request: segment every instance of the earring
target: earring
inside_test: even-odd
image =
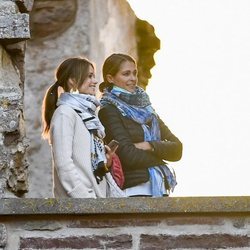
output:
[[[79,90],[77,89],[74,90],[73,87],[70,91],[71,94],[79,94]]]

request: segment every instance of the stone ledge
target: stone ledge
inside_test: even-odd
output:
[[[22,41],[30,38],[29,19],[29,15],[28,14],[24,14],[16,13],[18,14],[14,14],[7,16],[0,16],[0,42],[2,42],[7,43],[10,39],[10,41],[14,38],[15,42],[20,41]]]
[[[60,199],[46,198],[42,199],[36,198],[8,198],[0,199],[0,215],[52,215],[50,214],[59,215],[63,214],[72,215],[97,214],[134,214],[138,213],[149,214],[170,214],[209,213],[232,214],[239,213],[250,214],[250,196],[235,196],[221,197],[177,197],[155,198],[145,198],[141,197],[133,198],[125,198],[79,199],[68,198]]]

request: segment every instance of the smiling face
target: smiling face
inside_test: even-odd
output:
[[[113,76],[109,74],[107,77],[108,81],[116,86],[124,89],[132,93],[134,92],[137,85],[138,78],[137,77],[137,69],[136,64],[130,61],[124,61],[121,65],[119,71]]]
[[[95,95],[96,93],[96,89],[97,81],[95,77],[95,72],[93,67],[91,66],[89,66],[89,71],[87,76],[83,82],[78,89],[78,90],[80,94],[84,94]]]

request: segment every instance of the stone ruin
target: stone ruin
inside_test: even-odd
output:
[[[80,55],[88,57],[96,63],[99,80],[102,61],[108,54],[118,51],[132,54],[138,61],[141,86],[146,87],[151,68],[154,64],[153,55],[159,47],[159,40],[155,37],[153,27],[145,21],[137,19],[125,0],[35,0],[33,8],[33,0],[0,0],[0,167],[0,249],[10,250],[39,249],[66,249],[137,249],[163,249],[167,247],[173,249],[250,249],[250,197],[173,197],[154,199],[145,197],[112,199],[76,199],[47,199],[51,194],[50,150],[47,143],[41,140],[40,106],[43,95],[48,86],[54,81],[53,76],[54,70],[58,63],[66,57]],[[25,199],[16,199],[16,197],[25,197]],[[36,199],[32,197],[44,197]]]
[[[30,38],[29,17],[29,13],[32,7],[33,1],[24,1],[20,0],[12,1],[2,1],[0,3],[0,66],[0,148],[0,197],[13,196],[21,196],[28,191],[28,165],[25,153],[28,145],[25,135],[24,108],[23,109],[24,99],[24,59],[26,44],[26,40]]]
[[[96,63],[97,79],[101,81],[101,68],[103,60],[110,54],[116,52],[129,53],[138,60],[139,78],[140,85],[145,88],[151,75],[150,70],[155,64],[153,55],[160,47],[160,40],[155,36],[154,29],[148,22],[138,19],[126,0],[59,0],[55,1],[43,0],[0,0],[0,53],[1,57],[0,68],[0,197],[51,197],[52,190],[51,156],[49,144],[41,139],[41,110],[42,100],[46,90],[54,81],[54,72],[59,63],[69,56],[84,56]]]

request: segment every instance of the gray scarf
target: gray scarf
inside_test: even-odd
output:
[[[92,132],[90,131],[96,130],[98,135],[101,139],[105,137],[105,135],[104,128],[96,114],[96,110],[97,108],[100,104],[98,100],[97,100],[95,96],[84,94],[78,94],[66,93],[66,92],[61,94],[58,100],[57,105],[57,106],[64,105],[62,104],[69,106],[75,110],[79,115],[89,131]]]
[[[96,109],[100,104],[96,97],[91,95],[84,94],[80,94],[62,93],[59,98],[57,102],[57,106],[66,105],[70,107],[76,111],[81,118],[84,123],[89,131],[91,135],[91,156],[92,166],[94,173],[98,169],[102,168],[103,165],[107,162],[105,152],[104,144],[102,140],[105,136],[104,128],[96,114]],[[102,178],[97,179],[98,184]]]

